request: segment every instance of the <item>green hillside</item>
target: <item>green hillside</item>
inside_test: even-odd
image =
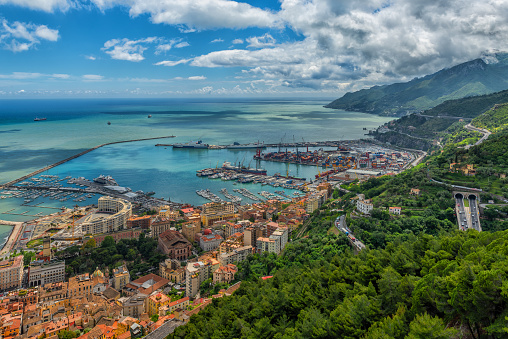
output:
[[[421,78],[416,78],[408,82],[374,87],[351,93],[347,93],[342,97],[324,107],[353,111],[357,111],[392,116],[404,115],[411,112],[419,112],[436,106],[448,100],[480,95],[488,94],[508,89],[508,54],[496,54],[497,63],[487,63],[480,59],[473,60],[435,73]]]
[[[497,132],[506,129],[508,126],[508,104],[497,104],[492,108],[474,119],[473,118],[472,124],[477,127],[487,129],[492,132]]]

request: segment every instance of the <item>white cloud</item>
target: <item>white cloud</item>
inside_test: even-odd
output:
[[[241,39],[237,38],[238,39],[234,39],[232,42],[232,44],[242,44],[245,42]]]
[[[59,32],[58,30],[50,29],[46,26],[45,25],[41,25],[36,28],[35,35],[43,39],[51,41],[57,41],[59,37]]]
[[[156,51],[155,54],[157,55],[159,54],[168,52],[172,48],[172,44],[161,44],[156,47]]]
[[[66,74],[52,74],[52,77],[58,79],[69,79],[70,77],[70,75]]]
[[[101,75],[89,74],[82,76],[83,80],[88,81],[100,81],[104,79],[105,78]]]
[[[190,1],[174,0],[91,0],[99,9],[104,10],[116,6],[124,6],[128,8],[131,16],[134,17],[145,14],[149,14],[153,23],[160,23],[174,25],[182,25],[188,29],[204,29],[227,28],[240,29],[250,27],[280,27],[280,21],[277,15],[267,10],[255,7],[245,3],[228,0],[194,0]]]
[[[86,59],[94,61],[95,59],[96,61],[96,57],[91,55],[87,56],[85,56]]]
[[[106,53],[110,55],[112,59],[120,60],[124,60],[128,61],[137,62],[144,60],[143,52],[148,48],[147,45],[158,41],[158,38],[154,37],[151,37],[143,39],[135,40],[130,40],[126,38],[122,39],[114,39],[106,41],[102,50]]]
[[[0,79],[14,79],[21,80],[32,79],[36,79],[45,76],[44,74],[40,73],[19,72],[18,72],[14,72],[10,74],[0,74]]]
[[[273,46],[275,45],[276,41],[270,34],[267,33],[262,36],[256,37],[250,37],[245,40],[250,44],[246,47],[253,48],[261,48]]]
[[[51,29],[44,25],[36,25],[36,24],[20,22],[16,21],[11,24],[5,19],[0,19],[0,44],[4,50],[5,49],[15,52],[19,52],[26,51],[35,46],[41,43],[41,40],[56,41],[59,39],[59,34],[58,30]]]
[[[0,0],[0,5],[14,5],[27,8],[34,10],[41,10],[47,12],[52,12],[56,10],[67,11],[73,4],[73,2],[66,0]]]
[[[187,78],[189,79],[187,80],[204,80],[208,79],[204,76],[191,76]]]
[[[181,48],[190,46],[191,45],[187,42],[182,42],[177,44],[176,43],[175,48]]]
[[[161,66],[159,65],[166,66],[175,66],[181,64],[185,64],[192,60],[193,59],[180,59],[182,60],[172,61],[168,60],[159,62],[154,64],[154,65]]]
[[[209,43],[215,43],[224,42],[224,40],[219,38],[213,40]]]

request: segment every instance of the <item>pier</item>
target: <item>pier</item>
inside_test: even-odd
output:
[[[92,151],[105,146],[110,145],[122,143],[152,140],[169,138],[173,138],[176,136],[165,136],[161,137],[157,137],[137,139],[118,141],[106,143],[98,145],[79,153],[65,159],[52,164],[28,174],[19,178],[8,182],[2,185],[0,185],[0,189],[5,189],[5,188],[18,183],[41,173],[58,166],[69,161],[77,158]]]

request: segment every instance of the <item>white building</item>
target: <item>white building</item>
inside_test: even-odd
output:
[[[373,204],[372,204],[370,199],[365,200],[363,194],[359,194],[358,196],[357,205],[357,210],[362,213],[365,214],[370,214],[370,213],[373,209]]]
[[[65,281],[65,261],[57,261],[45,262],[41,260],[33,262],[29,268],[28,275],[28,287],[40,286],[44,286],[45,284],[52,283],[61,282]]]
[[[98,210],[87,217],[81,225],[83,234],[97,234],[113,232],[124,229],[126,227],[127,221],[132,215],[132,207],[131,203],[125,200],[111,197],[102,197],[98,199]]]
[[[204,235],[201,237],[199,242],[200,246],[203,250],[204,251],[210,251],[214,250],[219,247],[223,239],[220,235],[207,229],[207,230],[204,231]]]
[[[236,262],[240,262],[246,259],[248,255],[253,253],[253,247],[251,246],[244,246],[236,249],[231,252],[219,255],[218,260],[221,265],[224,266],[235,263]]]

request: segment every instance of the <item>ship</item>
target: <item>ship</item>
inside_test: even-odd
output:
[[[253,168],[241,166],[234,166],[229,162],[224,162],[222,166],[223,169],[227,170],[231,170],[236,172],[250,174],[263,175],[267,175],[267,171],[266,169],[258,168]]]
[[[48,119],[44,117],[45,118],[41,118],[37,117],[33,119],[35,120],[33,121],[44,121]]]
[[[174,148],[188,148],[203,149],[207,149],[209,148],[209,144],[205,144],[200,140],[196,141],[191,141],[187,143],[176,143],[171,146]]]
[[[232,143],[234,144],[228,145],[225,147],[228,149],[254,149],[265,148],[267,147],[263,144],[265,143],[256,142],[247,144],[240,144],[237,142]]]
[[[94,182],[100,184],[110,186],[118,186],[117,182],[110,176],[105,176],[101,174],[99,177],[93,179]]]
[[[148,117],[149,118],[151,118],[153,116],[149,114]]]
[[[111,122],[109,121],[106,123],[109,125],[111,125]]]

